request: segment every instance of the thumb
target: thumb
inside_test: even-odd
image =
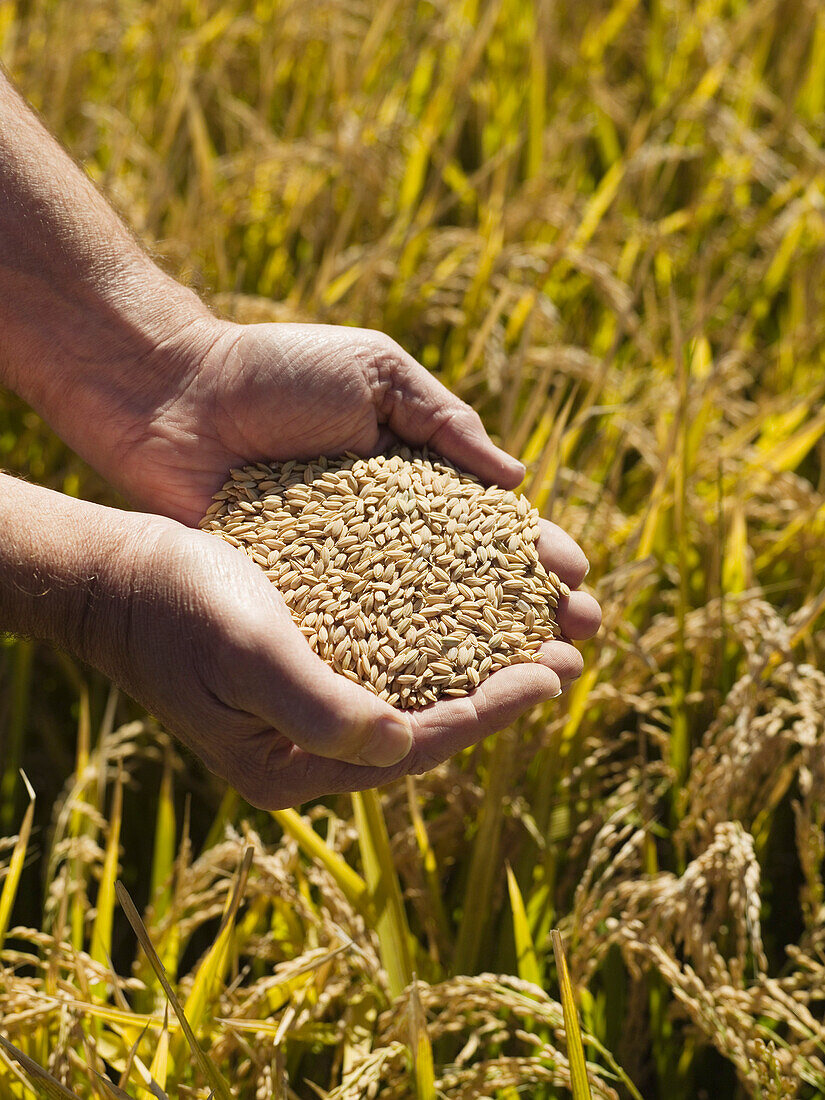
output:
[[[238,673],[233,677],[232,704],[258,717],[308,752],[357,764],[386,767],[399,762],[408,754],[412,744],[411,724],[403,714],[366,689],[336,673],[315,654],[284,608],[284,615],[275,629],[270,617],[263,639],[259,633],[257,645],[245,647],[244,660],[237,662]]]
[[[393,342],[383,357],[381,377],[382,385],[376,397],[380,414],[395,434],[403,440],[414,445],[426,444],[464,469],[487,481],[496,483],[506,488],[515,488],[525,476],[525,467],[520,461],[495,445],[489,437],[479,416],[472,408],[453,394],[398,345]]]

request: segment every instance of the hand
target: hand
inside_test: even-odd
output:
[[[118,469],[110,475],[138,502],[194,525],[231,467],[262,459],[304,458],[347,450],[371,454],[399,438],[416,445],[425,443],[483,479],[514,488],[524,475],[522,465],[493,445],[477,416],[384,334],[365,330],[313,325],[218,325],[190,342],[190,354],[164,365],[162,353],[147,372],[155,387],[144,391],[145,411],[117,447]],[[558,640],[543,647],[543,664],[514,667],[495,673],[469,698],[442,702],[411,716],[413,749],[403,762],[387,768],[357,766],[356,758],[365,756],[366,725],[354,716],[394,713],[374,696],[334,675],[314,656],[271,585],[240,554],[180,531],[176,541],[174,590],[188,589],[187,603],[221,600],[221,609],[206,616],[226,624],[235,613],[236,638],[210,626],[208,667],[218,679],[208,685],[211,710],[190,695],[183,675],[172,691],[173,712],[150,708],[255,804],[271,806],[341,789],[372,786],[408,772],[422,771],[510,722],[533,705],[556,694],[581,671],[582,659],[574,646]],[[581,549],[556,525],[543,521],[539,548],[542,562],[576,590],[588,567]],[[253,707],[248,690],[237,694],[238,669],[260,667],[260,682],[277,686],[285,676],[266,663],[277,659],[278,666],[303,670],[290,683],[294,699],[289,712],[268,702]],[[598,628],[601,613],[593,597],[575,590],[559,607],[560,624],[567,639],[589,638]],[[235,578],[218,592],[212,579],[231,568]],[[165,629],[163,608],[153,607],[158,629]],[[278,652],[270,647],[277,623]],[[174,649],[186,653],[185,634]],[[296,723],[296,713],[313,718]]]
[[[557,694],[564,683],[581,670],[581,659],[574,648],[558,641],[545,646],[545,664],[512,666],[492,675],[470,697],[435,704],[404,716],[376,696],[335,673],[310,650],[277,591],[252,561],[215,537],[160,518],[98,509],[122,517],[127,529],[117,553],[108,553],[96,603],[87,621],[85,656],[119,683],[250,802],[266,810],[295,805],[327,793],[373,787],[405,774],[426,771],[456,752],[514,721],[523,711]],[[590,626],[573,603],[561,609],[566,630],[574,636]],[[401,730],[381,730],[381,721],[396,724],[401,717]]]

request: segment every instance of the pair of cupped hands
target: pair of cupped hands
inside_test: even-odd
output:
[[[105,397],[106,416],[90,414],[63,434],[144,513],[127,513],[119,548],[129,610],[104,630],[90,614],[86,656],[113,677],[249,801],[266,809],[294,805],[326,793],[369,788],[409,773],[420,773],[512,722],[528,709],[559,694],[583,669],[579,651],[565,640],[544,644],[541,662],[508,667],[487,678],[471,695],[403,713],[333,671],[312,652],[274,586],[248,557],[195,527],[231,468],[257,460],[316,457],[348,450],[369,456],[400,440],[430,447],[483,481],[514,489],[524,477],[524,466],[492,443],[475,411],[452,394],[390,338],[377,331],[322,325],[284,324],[239,325],[203,317],[144,358],[126,392],[121,384]],[[543,520],[538,550],[542,561],[574,590],[558,609],[559,624],[568,640],[592,637],[601,622],[598,603],[579,588],[589,567],[583,551],[559,526]]]

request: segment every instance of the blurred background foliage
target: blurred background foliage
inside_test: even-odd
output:
[[[1,651],[2,834],[17,833],[26,803],[16,769],[23,765],[39,797],[13,921],[54,937],[62,902],[72,935],[57,985],[84,1004],[119,1003],[88,961],[101,892],[117,866],[165,949],[184,990],[213,936],[246,828],[256,849],[232,954],[235,984],[217,967],[199,1034],[242,1095],[316,1096],[306,1079],[336,1096],[567,1096],[550,927],[564,929],[597,1094],[682,1097],[817,1096],[825,1093],[823,1042],[825,739],[822,612],[825,560],[825,9],[815,0],[437,0],[165,0],[7,0],[0,4],[0,58],[19,87],[163,266],[237,321],[302,320],[382,327],[480,411],[491,433],[529,465],[525,491],[584,545],[606,619],[600,637],[585,647],[586,673],[566,698],[411,784],[397,783],[373,803],[336,799],[277,822],[244,806],[149,726],[118,742],[116,729],[141,715],[93,672],[35,642],[6,639]],[[7,1033],[85,1096],[95,1089],[85,1063],[125,1070],[130,1030],[55,1003],[41,940],[41,965],[5,952]],[[113,493],[10,394],[0,396],[0,461],[6,469],[66,492],[117,504]],[[295,1002],[243,999],[270,968],[331,944],[342,926],[364,949],[327,960]],[[394,925],[352,901],[359,891],[330,853],[371,882],[377,866],[399,886]],[[135,937],[118,913],[107,942],[117,971],[128,975]],[[480,973],[517,976],[547,989],[528,1011],[511,985],[471,981]],[[204,1081],[178,1050],[168,1080],[197,1096]],[[257,1035],[214,1021],[246,1014],[275,1021]],[[402,1050],[432,1035],[433,1077]],[[412,1037],[396,1035],[391,1005],[408,1011]],[[292,917],[273,899],[273,884],[301,901]],[[16,980],[42,1005],[27,1024]],[[640,1090],[619,1081],[604,1044]],[[122,815],[114,812],[119,770],[126,782]],[[366,973],[372,1002],[351,1000]],[[423,981],[400,993],[412,965]]]

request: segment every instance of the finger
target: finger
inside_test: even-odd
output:
[[[558,525],[546,520],[541,520],[539,538],[537,544],[539,559],[546,568],[556,573],[558,577],[572,588],[578,588],[589,571],[589,563],[584,553],[577,543]]]
[[[565,636],[570,639],[581,640],[590,638],[596,634],[601,624],[601,609],[595,598],[588,593],[578,591],[560,599],[556,612],[558,622]]]
[[[489,437],[478,414],[441,384],[422,366],[395,344],[383,358],[386,380],[379,393],[380,411],[393,432],[409,443],[419,446],[425,444],[463,469],[484,481],[498,484],[506,488],[515,488],[523,479],[526,470],[522,463],[495,445]]]
[[[581,653],[572,645],[564,641],[554,640],[541,645],[541,662],[554,671],[562,683],[566,684],[580,676],[583,670],[583,659]]]
[[[310,753],[270,728],[260,729],[244,746],[239,761],[226,769],[228,780],[246,800],[260,809],[275,810],[298,806],[312,799],[336,793],[356,791],[378,786],[400,773],[403,763],[386,768],[351,763]]]
[[[405,774],[427,771],[462,749],[507,726],[528,709],[561,694],[562,685],[556,673],[540,664],[525,664],[506,668],[490,676],[471,696],[436,703],[420,711],[407,711],[413,730],[413,749],[402,761],[387,767],[364,766],[310,753],[270,729],[261,729],[247,742],[237,764],[230,766],[228,777],[239,792],[253,805],[269,810],[295,806],[315,798],[335,793],[368,789],[385,784]]]
[[[562,685],[555,671],[538,662],[509,666],[491,675],[470,696],[439,701],[420,711],[411,712],[414,735],[414,749],[407,763],[413,766],[410,770],[423,771],[436,765],[455,753],[508,726],[527,710],[560,694]]]
[[[309,752],[355,763],[386,766],[403,758],[411,747],[411,730],[408,718],[373,693],[337,674],[312,651],[303,635],[283,607],[283,614],[274,616],[264,608],[263,629],[245,630],[241,641],[242,651],[234,660],[231,706],[254,715]]]

